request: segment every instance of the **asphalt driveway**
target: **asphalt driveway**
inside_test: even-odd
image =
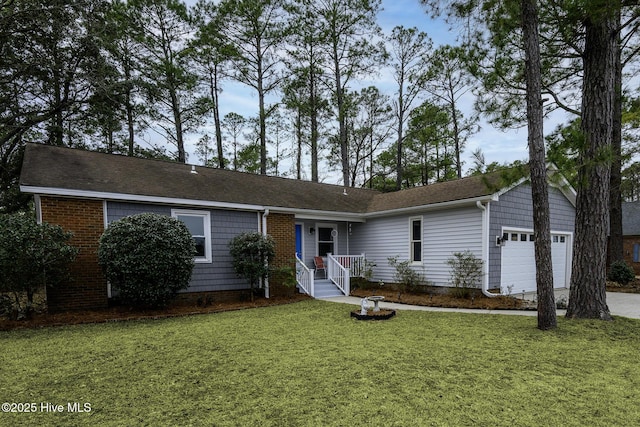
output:
[[[622,316],[631,318],[640,319],[640,294],[634,294],[615,292],[607,292],[607,304],[612,315]]]

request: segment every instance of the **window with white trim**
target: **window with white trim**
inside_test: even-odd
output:
[[[410,258],[413,263],[422,263],[422,241],[423,237],[422,224],[422,217],[417,217],[415,218],[410,218]]]
[[[196,254],[193,259],[197,263],[208,263],[212,262],[210,213],[205,211],[187,210],[172,210],[172,216],[185,224],[191,233],[196,246]]]
[[[337,236],[337,230],[335,226],[331,225],[317,225],[317,252],[318,256],[325,257],[329,253],[336,255],[335,246],[335,239]]]

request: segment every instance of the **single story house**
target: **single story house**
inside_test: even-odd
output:
[[[299,286],[314,297],[314,277],[324,279],[324,272],[314,271],[314,257],[319,256],[325,260],[329,279],[343,293],[349,293],[349,274],[361,267],[363,258],[374,264],[372,281],[394,282],[394,270],[389,264],[388,257],[406,260],[434,286],[449,287],[450,273],[446,261],[456,252],[469,250],[484,261],[483,292],[491,290],[518,293],[535,290],[535,274],[531,192],[527,178],[503,186],[501,173],[472,177],[389,193],[195,166],[179,163],[135,158],[39,144],[27,144],[19,187],[22,192],[33,194],[38,220],[58,225],[74,233],[73,244],[81,249],[72,272],[74,279],[67,287],[48,290],[48,303],[51,310],[105,307],[111,295],[97,262],[98,238],[110,223],[131,214],[152,212],[184,219],[196,238],[203,242],[187,292],[215,292],[219,297],[247,289],[248,285],[234,274],[228,249],[229,239],[242,232],[257,231],[271,235],[276,241],[276,263],[290,265],[297,256]],[[575,192],[568,184],[549,181],[554,279],[555,287],[569,287],[575,211]],[[281,290],[274,282],[267,290],[267,295],[277,295]]]
[[[622,202],[622,217],[623,239],[623,256],[626,263],[634,269],[636,275],[640,275],[640,201],[635,201],[631,202]]]

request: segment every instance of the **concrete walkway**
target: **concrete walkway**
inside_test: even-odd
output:
[[[400,311],[405,310],[467,313],[482,314],[495,314],[512,315],[537,316],[536,310],[497,310],[475,309],[462,309],[408,305],[388,302],[379,302],[380,308],[386,308],[395,309]],[[640,294],[632,294],[613,292],[607,292],[607,303],[612,315],[640,319]],[[361,298],[349,296],[340,296],[338,297],[324,298],[323,300],[332,302],[350,304],[359,307],[361,302]],[[563,316],[566,314],[566,310],[557,310],[557,316]]]

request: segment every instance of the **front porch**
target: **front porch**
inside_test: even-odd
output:
[[[322,257],[324,263],[325,271],[321,271],[317,273],[323,275],[326,271],[326,277],[321,279],[316,277],[316,269],[308,267],[296,254],[296,279],[298,288],[303,292],[314,298],[325,298],[333,296],[346,295],[350,294],[351,277],[364,277],[366,266],[364,254],[358,255],[334,255],[328,252],[326,257]]]

